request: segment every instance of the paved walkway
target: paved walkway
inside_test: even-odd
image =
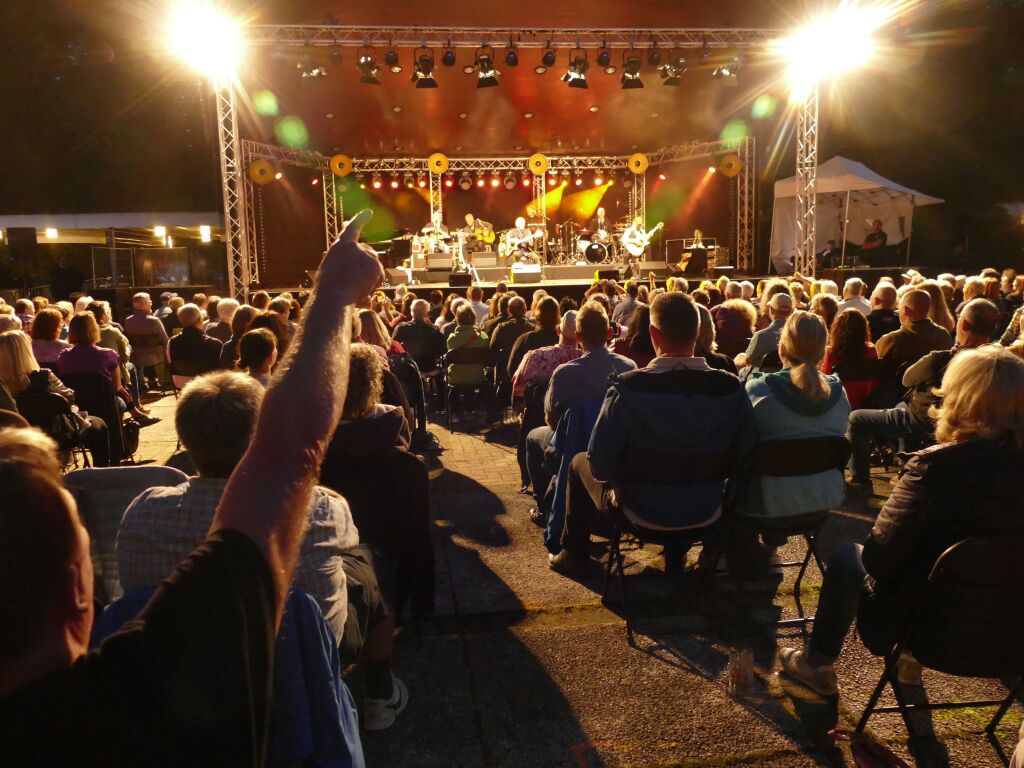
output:
[[[438,559],[438,615],[426,625],[420,642],[406,633],[398,642],[397,673],[408,683],[412,701],[393,729],[363,736],[369,768],[577,766],[766,766],[853,765],[848,752],[833,749],[824,732],[835,726],[852,729],[882,668],[852,637],[838,667],[843,696],[837,704],[776,676],[778,644],[801,643],[800,631],[763,626],[778,617],[795,615],[791,570],[780,587],[775,579],[754,584],[747,599],[758,627],[737,610],[733,587],[723,582],[716,605],[705,605],[686,579],[676,589],[664,578],[656,548],[629,551],[627,565],[633,631],[628,633],[622,610],[614,601],[606,608],[600,601],[601,574],[598,562],[580,583],[549,571],[539,529],[528,521],[529,498],[519,495],[512,427],[470,434],[433,425],[445,452],[427,459],[432,478],[432,502]],[[928,750],[933,765],[998,766],[1002,763],[980,732],[991,709],[916,715],[921,732],[938,736]],[[863,538],[889,486],[884,479],[876,485],[876,497],[835,510],[822,536],[825,552],[839,538]],[[1007,690],[1001,682],[959,680],[926,671],[924,689],[910,695],[911,701],[991,698]],[[141,459],[164,463],[174,454],[173,397],[153,405],[164,421],[143,431]],[[728,695],[725,671],[730,648],[752,647],[758,676],[753,690],[742,698]],[[899,716],[881,715],[871,720],[872,732],[907,760],[906,734]],[[1004,749],[1012,751],[1022,712],[1016,705],[1004,720],[999,735]],[[821,574],[812,566],[803,584],[804,608],[813,613]],[[802,557],[802,545],[791,543],[785,553]],[[357,693],[361,685],[358,675],[350,682]]]

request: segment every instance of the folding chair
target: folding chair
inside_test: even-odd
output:
[[[189,478],[184,472],[170,467],[156,466],[132,466],[74,470],[65,476],[65,483],[75,498],[83,523],[90,535],[95,576],[95,594],[104,604],[122,595],[116,555],[116,539],[124,512],[135,497],[151,487],[180,485]]]
[[[447,428],[451,431],[453,412],[459,395],[479,394],[482,400],[490,400],[494,393],[485,370],[485,374],[480,384],[468,387],[454,385],[449,381],[446,390],[447,412]],[[464,364],[479,365],[485,368],[492,363],[491,350],[487,347],[465,347],[449,351],[444,358],[444,367],[455,364]],[[489,401],[484,407],[490,407]]]
[[[63,396],[55,392],[46,392],[35,394],[20,394],[15,399],[19,413],[29,425],[37,428],[56,440],[65,464],[72,463],[77,467],[77,456],[81,455],[84,466],[90,466],[85,446],[80,435],[70,443],[67,435],[57,428],[58,420],[65,416],[72,417],[71,405]]]
[[[742,514],[734,509],[737,501],[752,483],[763,477],[781,477],[794,478],[815,475],[834,469],[842,473],[851,454],[851,445],[844,436],[824,436],[761,443],[744,459],[740,470],[736,494],[731,495],[730,507],[734,508],[730,521],[760,534],[769,533],[803,537],[808,545],[803,560],[784,562],[773,567],[800,567],[792,592],[799,606],[802,579],[813,556],[820,572],[824,573],[824,567],[816,547],[817,538],[831,510],[826,509],[782,518]],[[813,621],[814,616],[778,621],[777,626],[794,626]]]
[[[913,747],[918,747],[918,737],[910,716],[915,711],[996,706],[997,710],[985,729],[990,740],[994,740],[995,729],[1021,690],[1024,682],[1024,584],[1024,534],[967,538],[948,548],[933,566],[924,592],[898,632],[896,641],[885,657],[885,667],[858,723],[856,733],[862,733],[872,714],[900,712]],[[897,662],[904,651],[910,652],[923,667],[959,677],[1018,679],[1005,698],[979,701],[908,704],[897,680]],[[876,706],[886,684],[891,685],[898,706]]]
[[[745,351],[749,345],[750,337],[743,339],[718,341],[718,351],[733,359],[737,355]]]
[[[623,607],[629,607],[624,574],[624,560],[621,549],[621,538],[627,534],[637,539],[641,546],[650,543],[663,546],[667,555],[677,548],[687,549],[698,543],[708,543],[719,530],[718,522],[701,528],[672,531],[654,530],[637,525],[628,518],[622,508],[622,492],[620,488],[610,488],[602,497],[602,511],[610,522],[609,545],[602,599],[606,601],[613,574],[617,572]],[[670,455],[638,452],[630,457],[627,473],[634,482],[694,485],[712,482],[721,482],[724,488],[736,465],[735,456],[730,450],[714,454]],[[685,493],[678,503],[686,504]]]
[[[430,348],[435,345],[426,344],[416,339],[407,339],[403,344],[406,351],[416,362],[425,392],[434,396],[437,400],[439,408],[443,407],[444,385],[444,370],[441,364],[441,357],[437,356],[435,350]]]
[[[101,373],[74,373],[59,377],[64,385],[75,391],[75,404],[84,411],[100,417],[106,423],[110,438],[110,465],[115,466],[130,457],[125,450],[124,436],[121,410],[117,402],[117,395],[114,391],[114,386],[108,378]]]

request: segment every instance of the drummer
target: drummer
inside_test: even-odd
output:
[[[591,239],[600,242],[606,242],[609,238],[609,231],[611,228],[611,223],[605,216],[605,209],[602,207],[598,207],[593,218],[589,222],[587,228],[591,233]]]
[[[431,222],[422,228],[421,232],[425,237],[425,246],[428,252],[433,252],[448,253],[450,249],[448,243],[451,239],[448,228],[443,221],[443,216],[440,211],[436,211],[432,214]]]

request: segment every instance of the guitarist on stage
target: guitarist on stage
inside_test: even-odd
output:
[[[476,218],[472,213],[467,213],[465,217],[466,225],[462,230],[464,241],[464,252],[468,261],[472,262],[472,253],[488,250],[495,240],[495,235],[492,223]]]
[[[662,228],[663,223],[658,224],[650,230],[645,232],[643,225],[643,220],[641,216],[636,216],[630,226],[626,228],[621,236],[620,242],[623,249],[626,253],[628,262],[631,267],[639,263],[649,245],[654,234]]]

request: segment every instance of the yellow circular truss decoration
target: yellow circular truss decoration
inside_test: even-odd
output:
[[[254,183],[261,185],[267,184],[274,181],[276,173],[275,167],[270,161],[261,158],[253,161],[249,167],[249,176]]]
[[[429,156],[428,161],[428,168],[431,173],[436,174],[442,174],[448,171],[449,165],[449,159],[442,153],[438,152]]]
[[[637,175],[642,174],[648,169],[650,163],[648,158],[645,154],[637,152],[631,155],[628,161],[628,167],[631,172]]]
[[[742,167],[742,163],[738,156],[733,153],[722,158],[719,165],[719,171],[725,176],[729,178],[735,177],[739,174]]]
[[[350,174],[353,169],[353,161],[349,156],[342,154],[336,154],[330,158],[330,167],[335,176],[344,177]]]
[[[542,175],[548,171],[549,167],[549,160],[543,153],[536,153],[531,156],[528,161],[528,169],[535,175]]]

